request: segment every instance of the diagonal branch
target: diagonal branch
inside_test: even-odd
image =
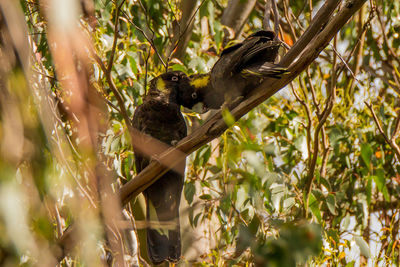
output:
[[[327,0],[323,6],[319,10],[311,22],[310,26],[307,29],[289,51],[281,61],[280,64],[283,66],[287,66],[294,61],[301,52],[310,42],[318,33],[324,26],[328,21],[335,10],[341,1],[339,0]]]
[[[121,114],[125,121],[128,131],[130,135],[131,141],[132,146],[139,150],[146,155],[155,157],[163,151],[167,150],[170,146],[150,136],[144,134],[133,127],[127,111],[125,107],[124,101],[115,84],[111,76],[111,73],[107,71],[106,67],[99,56],[92,49],[91,55],[96,61],[104,73],[105,73],[107,82],[110,88],[116,97]],[[176,150],[170,155],[175,158],[173,159],[186,156],[181,152]],[[158,160],[164,164],[164,165],[169,166],[169,159],[167,160],[161,158]],[[174,168],[174,166],[171,167]]]
[[[269,79],[265,80],[263,84],[257,88],[241,103],[234,108],[231,112],[236,119],[240,118],[252,109],[267,99],[289,83],[312,63],[335,35],[358,9],[367,1],[365,0],[348,1],[344,8],[328,23],[324,29],[319,32],[318,36],[304,34],[286,55],[282,60],[287,66],[302,53],[298,60],[290,65],[289,69],[290,73],[279,80]],[[219,111],[199,128],[190,135],[180,141],[176,149],[172,148],[167,150],[159,156],[158,160],[154,160],[139,174],[123,186],[120,190],[120,199],[123,204],[127,203],[131,198],[136,196],[153,183],[168,170],[176,165],[190,153],[222,134],[228,127],[222,118],[221,111]],[[319,11],[306,33],[314,29],[320,30],[322,26],[326,24],[329,19],[327,13],[332,14],[335,9],[330,3],[336,2],[337,6],[340,1],[335,1],[327,0],[322,9],[329,7],[329,12],[322,10]],[[64,234],[58,243],[61,249],[68,250],[67,245],[74,243],[70,239],[73,237],[72,230]],[[315,37],[313,42],[309,43],[313,37]],[[318,14],[325,14],[325,16],[318,16]],[[317,27],[312,23],[318,23]],[[296,52],[291,51],[295,49]]]
[[[168,49],[166,54],[168,55],[167,60],[167,65],[166,69],[168,69],[168,64],[172,57],[177,58],[181,60],[184,55],[185,50],[191,37],[194,23],[194,20],[196,15],[206,0],[202,0],[198,6],[197,0],[189,0],[191,1],[186,0],[181,2],[181,6],[182,14],[181,18],[179,22],[177,20],[177,25],[173,28],[174,35],[171,40],[171,44]],[[182,30],[182,26],[185,26]]]
[[[287,65],[296,58],[307,44],[308,44],[297,61],[291,64],[288,69],[290,73],[280,79],[266,79],[261,86],[257,88],[241,103],[234,108],[231,112],[237,121],[240,118],[252,109],[267,99],[289,83],[311,64],[317,58],[320,53],[329,43],[334,36],[363,4],[367,1],[365,0],[358,0],[348,1],[335,17],[330,20],[326,25],[324,29],[320,31],[322,26],[326,23],[326,13],[332,14],[335,8],[331,4],[335,2],[337,6],[340,1],[331,1],[328,0],[322,9],[330,7],[328,12],[320,10],[313,21],[319,25],[311,24],[306,33],[312,30],[320,33],[316,37],[313,33],[310,39],[310,33],[299,39],[292,49],[296,49],[296,53],[290,52],[280,61]],[[180,141],[176,149],[170,149],[163,153],[159,159],[168,159],[175,150],[179,150],[188,154],[222,134],[228,127],[225,123],[219,111],[199,128],[190,135]],[[138,175],[122,187],[120,191],[121,202],[126,203],[133,197],[137,195],[153,183],[171,167],[179,162],[175,160],[172,165],[164,166],[157,161],[152,162]],[[318,14],[325,14],[325,18],[319,15]],[[309,43],[312,38],[313,43]]]
[[[125,107],[125,102],[122,95],[117,88],[112,77],[111,71],[114,60],[118,37],[119,17],[120,12],[125,0],[123,0],[118,6],[115,2],[116,7],[115,16],[115,24],[114,31],[115,29],[113,44],[110,57],[108,60],[107,67],[105,64],[92,48],[90,52],[92,56],[98,64],[103,72],[110,89],[113,93],[117,101],[120,112],[122,116],[125,121],[128,131],[130,135],[131,141],[132,146],[140,151],[145,154],[151,156],[159,155],[163,151],[167,150],[169,146],[162,142],[156,139],[142,133],[133,127],[127,110]],[[178,151],[173,152],[174,157],[182,157],[185,155]],[[169,161],[165,161],[161,158],[160,160],[164,165],[169,166]]]
[[[400,147],[397,145],[396,140],[400,127],[400,115],[399,113],[396,119],[396,121],[395,128],[393,132],[391,137],[390,137],[386,134],[385,133],[373,108],[371,104],[364,102],[371,112],[375,123],[380,133],[384,138],[387,144],[391,145],[390,146],[394,151],[398,160],[400,161]]]

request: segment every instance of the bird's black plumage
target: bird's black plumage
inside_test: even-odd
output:
[[[278,41],[274,41],[274,33],[270,31],[259,31],[247,37],[243,42],[225,48],[209,74],[199,74],[191,77],[193,84],[196,79],[204,79],[208,76],[208,84],[202,86],[198,86],[195,90],[204,103],[205,107],[213,109],[219,109],[224,102],[230,102],[241,96],[245,95],[260,84],[266,77],[280,78],[287,70],[274,63],[281,43]]]
[[[153,79],[150,83],[149,92],[142,103],[135,111],[133,118],[133,126],[142,132],[155,138],[169,145],[173,145],[178,141],[187,135],[187,131],[185,122],[180,110],[180,104],[189,107],[195,103],[191,90],[193,89],[189,84],[189,79],[183,72],[167,72]],[[166,173],[143,192],[146,200],[146,219],[148,223],[147,234],[147,244],[149,257],[154,264],[159,264],[167,260],[171,262],[175,262],[179,261],[181,254],[181,247],[179,221],[179,205],[184,182],[185,162],[181,162],[174,170],[171,170]],[[149,157],[144,155],[139,151],[134,150],[136,169],[138,173],[144,169],[149,163]]]

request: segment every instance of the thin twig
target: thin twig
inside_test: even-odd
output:
[[[378,129],[378,130],[384,138],[386,142],[386,143],[390,145],[394,151],[396,155],[398,160],[400,161],[400,149],[396,142],[395,138],[398,134],[400,129],[400,118],[399,113],[396,119],[396,125],[391,137],[387,136],[383,130],[383,129],[371,104],[364,102],[371,112],[375,123]]]
[[[113,43],[110,56],[108,63],[107,69],[107,73],[111,72],[112,67],[116,50],[117,43],[118,39],[119,29],[118,31],[119,25],[119,15],[121,8],[125,1],[126,0],[122,0],[120,4],[116,7],[115,15],[114,30],[114,36]]]
[[[92,56],[99,65],[105,75],[107,82],[109,85],[110,89],[113,93],[118,103],[119,108],[121,114],[125,121],[128,128],[132,128],[128,113],[125,107],[125,103],[122,96],[116,87],[111,75],[111,72],[107,72],[107,69],[105,65],[99,56],[93,51],[91,51]]]
[[[295,30],[291,22],[291,19],[289,17],[288,5],[287,0],[285,0],[283,1],[284,11],[284,15],[288,25],[289,25],[289,27],[292,37],[293,40],[297,41],[297,38]]]
[[[307,67],[306,72],[308,81],[312,97],[313,103],[316,108],[317,114],[320,114],[320,104],[317,100],[316,98],[316,94],[314,86],[312,82],[311,76],[310,73],[310,69],[308,68]]]
[[[300,72],[307,68],[328,44],[333,36],[339,31],[352,15],[364,4],[366,0],[354,0],[352,4],[344,7],[338,13],[317,36],[313,36],[314,40],[302,53],[301,57],[289,67],[290,73],[280,79],[273,80],[267,79],[257,88],[253,91],[240,103],[231,110],[231,112],[235,119],[239,119],[250,110],[264,101],[295,78]],[[189,153],[193,151],[222,134],[227,128],[225,121],[222,118],[221,112],[219,111],[194,132],[180,141],[176,148],[168,150],[159,157],[161,159],[168,159],[171,155],[177,149],[185,153]],[[135,196],[154,182],[169,169],[157,162],[151,162],[142,172],[125,184],[120,191],[121,201],[126,203],[131,197]],[[293,58],[297,58],[298,54],[291,53],[290,57],[286,58],[286,54],[283,59],[289,64],[288,59]],[[310,25],[310,27],[320,29],[321,25],[317,26]],[[328,5],[331,10],[337,8]],[[323,14],[330,13],[320,10]],[[176,162],[170,165],[175,166]],[[320,18],[316,21],[320,22]]]
[[[202,0],[202,1],[193,14],[186,25],[184,31],[183,29],[182,33],[180,32],[178,40],[175,43],[173,48],[170,52],[167,59],[166,71],[167,71],[169,62],[172,56],[176,51],[175,50],[178,46],[182,39],[182,38],[185,34],[187,30],[193,21],[197,13],[203,4],[204,4],[205,0]]]
[[[146,15],[146,20],[148,27],[148,28],[152,34],[152,36],[151,38],[146,34],[144,30],[134,23],[132,18],[124,11],[121,12],[129,19],[127,19],[129,23],[135,27],[135,29],[139,31],[148,42],[151,46],[156,54],[158,58],[165,68],[166,65],[161,55],[156,47],[154,43],[154,39],[153,39],[155,35],[154,31],[150,28],[148,23],[147,20],[147,12]],[[143,8],[145,7],[142,7],[144,10],[146,13],[146,9]],[[141,1],[139,1],[141,3],[141,7],[142,5]]]
[[[145,78],[144,83],[145,97],[147,94],[147,89],[146,91],[147,86],[148,74],[148,63],[151,53],[151,47],[150,45],[145,61]]]
[[[376,8],[376,12],[378,19],[378,21],[382,31],[382,35],[384,42],[384,43],[387,48],[388,49],[390,58],[396,60],[398,64],[400,64],[400,60],[397,54],[393,51],[392,47],[389,43],[386,32],[385,33],[386,26],[383,21],[381,16],[381,12],[379,8]],[[378,3],[377,6],[379,6]]]
[[[310,158],[311,160],[310,154],[311,156],[311,133],[312,119],[310,107],[308,102],[306,102],[307,96],[303,88],[303,84],[301,82],[301,78],[299,77],[300,84],[300,88],[303,94],[305,100],[302,100],[298,94],[297,93],[291,82],[290,84],[291,88],[294,95],[297,100],[304,108],[306,112],[308,124],[305,126],[307,134],[306,136],[307,140],[307,149],[309,160]],[[309,166],[310,164],[310,160],[309,161]]]
[[[323,150],[322,155],[323,153],[322,160],[320,171],[320,175],[321,177],[325,177],[326,173],[326,168],[328,161],[328,156],[330,151],[332,151],[332,148],[330,148],[327,136],[326,135],[325,127],[326,126],[322,127],[322,138]]]
[[[369,108],[372,114],[374,120],[379,132],[381,133],[387,143],[390,144],[390,139],[385,133],[380,123],[372,106],[372,105],[365,101],[366,106]]]
[[[272,30],[270,23],[270,18],[272,6],[272,1],[274,0],[265,0],[264,12],[263,23],[263,29],[266,30]]]
[[[400,112],[397,112],[397,116],[395,124],[395,126],[394,130],[392,134],[392,139],[395,140],[400,132]]]
[[[333,51],[339,58],[342,62],[343,64],[349,72],[355,81],[357,81],[361,86],[365,86],[364,85],[359,79],[358,80],[355,74],[352,70],[348,64],[343,58],[340,54],[334,47],[332,44],[331,47]]]
[[[306,218],[308,217],[309,195],[311,191],[314,178],[314,174],[316,166],[318,156],[319,146],[319,135],[325,123],[333,108],[336,92],[336,72],[337,56],[334,52],[333,57],[333,63],[332,70],[331,81],[329,85],[330,90],[330,94],[328,99],[325,105],[325,109],[320,115],[319,122],[314,132],[314,137],[313,154],[309,156],[312,157],[311,163],[310,165],[308,175],[305,182],[305,194],[304,192],[305,200],[304,215]],[[337,39],[335,36],[334,45],[336,46]]]
[[[279,14],[275,0],[271,0],[272,4],[272,8],[274,13],[274,27],[275,39],[278,39],[278,36],[280,24]],[[283,37],[282,38],[283,40]]]
[[[107,104],[108,105],[112,108],[119,113],[121,113],[120,109],[111,102],[111,101],[104,97],[104,100]]]
[[[379,71],[379,69],[372,68],[367,64],[363,64],[362,67],[362,69],[375,78],[379,78],[380,79],[390,87],[400,96],[400,86],[398,87],[393,83],[388,78],[383,75],[378,74],[377,71]]]
[[[172,8],[171,4],[169,0],[167,0],[168,5],[175,20],[178,26],[179,29],[180,27],[180,25],[176,15]]]
[[[349,62],[351,57],[352,57],[357,48],[361,41],[362,36],[363,36],[367,29],[370,25],[370,23],[375,16],[375,12],[374,9],[371,9],[368,19],[364,24],[361,32],[359,32],[357,39],[357,40],[350,53],[348,54],[346,60],[345,58],[345,62]],[[338,69],[337,73],[337,77],[339,77],[342,71],[344,70],[345,66],[344,64],[342,67]]]

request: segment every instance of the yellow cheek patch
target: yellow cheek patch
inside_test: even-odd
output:
[[[157,82],[156,86],[157,90],[162,91],[160,92],[164,92],[168,89],[166,89],[166,85],[164,81],[162,79],[158,79]]]
[[[190,82],[190,85],[196,88],[206,87],[208,85],[209,81],[209,75],[206,75],[195,79]]]

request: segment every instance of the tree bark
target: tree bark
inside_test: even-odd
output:
[[[353,0],[347,1],[343,8],[331,20],[331,15],[338,5],[340,1],[334,0],[327,0],[313,20],[309,27],[284,57],[280,64],[286,66],[290,65],[288,69],[291,73],[277,80],[271,79],[267,79],[238,105],[230,111],[237,121],[249,111],[266,100],[293,80],[315,60],[321,52],[329,43],[332,38],[367,0]],[[185,156],[219,136],[225,131],[228,127],[222,117],[221,111],[219,111],[190,135],[179,142],[176,148],[170,148],[155,159],[139,174],[127,183],[121,188],[119,193],[122,204],[126,204],[131,199],[136,196],[153,183],[166,172],[178,164],[180,160],[185,160]],[[59,242],[60,247],[64,247],[65,243]],[[62,240],[68,240],[64,236]],[[293,61],[298,57],[298,61]]]
[[[233,30],[234,34],[233,39],[237,38],[240,34],[248,18],[256,3],[256,0],[229,0],[227,7],[224,11],[222,15],[221,22],[223,25],[227,26]]]
[[[321,29],[322,25],[327,24],[323,30],[316,36],[310,39],[308,45],[302,53],[297,47],[304,44],[303,35],[291,49],[299,50],[298,54],[289,53],[281,60],[287,65],[290,63],[288,57],[295,59],[299,56],[299,59],[290,65],[288,69],[290,73],[281,79],[276,80],[272,79],[267,79],[247,97],[231,111],[236,120],[240,118],[252,109],[263,102],[289,83],[311,64],[317,58],[320,53],[329,43],[334,36],[350,18],[367,0],[354,0],[347,2],[334,18],[327,23],[330,17],[326,16],[321,16],[313,21],[318,26],[310,25],[309,29]],[[228,127],[223,119],[220,110],[199,128],[190,135],[179,142],[176,148],[171,148],[161,155],[159,161],[154,161],[138,175],[122,187],[120,191],[120,196],[122,203],[126,203],[133,197],[137,195],[153,183],[169,169],[180,161],[174,156],[178,150],[188,154],[222,134]],[[171,165],[164,166],[158,162],[165,159],[171,161]],[[305,33],[304,38],[310,38]],[[333,1],[327,1],[328,4]]]
[[[185,53],[186,48],[191,37],[192,32],[194,23],[194,17],[196,13],[197,9],[198,1],[196,0],[182,0],[180,5],[180,9],[182,12],[182,16],[179,22],[175,21],[173,29],[174,36],[172,37],[171,44],[168,48],[166,55],[171,55],[170,58],[174,57],[181,60]]]

